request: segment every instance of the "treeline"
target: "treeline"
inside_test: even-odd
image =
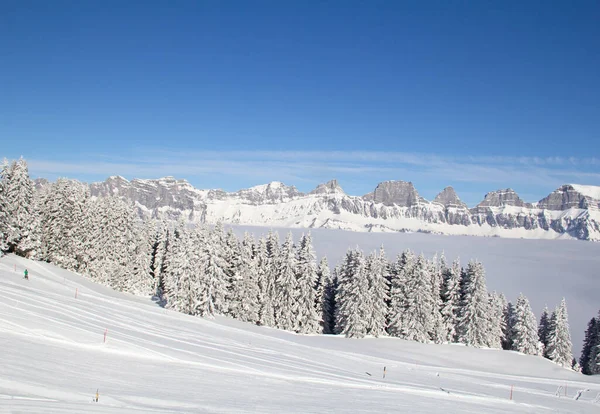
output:
[[[246,233],[242,241],[221,225],[188,227],[184,222],[173,223],[139,220],[132,207],[118,197],[92,198],[86,185],[62,178],[35,191],[27,173],[27,163],[23,159],[2,165],[0,184],[0,249],[52,263],[83,274],[114,289],[141,295],[155,295],[167,308],[193,315],[206,316],[221,314],[252,323],[303,333],[339,334],[355,338],[387,335],[415,341],[440,343],[455,342],[471,346],[509,349],[533,355],[542,355],[561,365],[578,369],[572,356],[566,304],[564,299],[551,314],[545,310],[538,324],[526,297],[521,295],[513,306],[502,294],[487,291],[484,266],[475,260],[462,267],[457,259],[449,264],[443,256],[430,259],[407,250],[390,263],[383,249],[366,255],[358,249],[349,250],[342,262],[330,270],[326,257],[317,262],[310,234],[304,235],[295,243],[290,232],[282,243],[274,231],[258,240]],[[597,373],[600,360],[598,338],[599,320],[595,318],[580,363],[585,373]]]

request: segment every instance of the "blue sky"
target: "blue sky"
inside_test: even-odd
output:
[[[295,2],[291,1],[0,1],[0,157],[26,157],[33,176],[65,176],[87,181],[103,179],[110,175],[147,178],[169,175],[185,178],[198,187],[233,190],[278,179],[306,191],[331,178],[337,178],[348,193],[360,195],[372,190],[378,182],[393,179],[412,181],[424,197],[431,198],[446,185],[453,185],[468,204],[478,203],[487,191],[511,186],[528,201],[537,201],[562,183],[600,184],[600,3],[591,1],[562,2],[364,1]]]

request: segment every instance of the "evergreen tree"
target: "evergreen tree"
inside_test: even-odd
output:
[[[197,312],[200,316],[211,316],[216,313],[223,314],[227,312],[226,298],[228,290],[228,283],[230,279],[228,272],[228,265],[225,259],[226,251],[225,238],[221,226],[216,225],[212,232],[206,237],[204,241],[199,243],[202,247],[200,252],[201,272]],[[200,232],[200,239],[204,238],[204,235]]]
[[[367,258],[365,265],[365,273],[368,285],[368,289],[367,296],[368,302],[365,309],[366,324],[367,334],[377,337],[386,334],[386,320],[388,312],[388,297],[387,260],[382,246],[378,255],[374,253]]]
[[[275,327],[274,307],[275,293],[275,276],[272,272],[272,260],[269,256],[269,249],[267,239],[261,238],[258,242],[255,254],[257,265],[259,296],[259,304],[260,302],[258,324],[264,326]]]
[[[565,299],[563,299],[560,304],[553,313],[551,319],[551,328],[548,337],[548,352],[547,352],[549,359],[560,365],[566,367],[570,367],[573,356],[572,353],[572,347],[569,329],[567,309]]]
[[[328,262],[326,257],[323,257],[320,262],[318,271],[322,287],[322,294],[320,297],[322,313],[323,329],[323,334],[333,334],[335,330],[335,319],[336,299],[335,297],[337,289],[337,269],[334,269],[333,275],[330,272]]]
[[[599,321],[595,318],[592,318],[588,323],[585,333],[584,341],[582,351],[580,358],[579,363],[582,369],[582,373],[589,375],[591,374],[590,365],[591,356],[593,348],[598,345],[598,334],[599,330],[597,325]]]
[[[547,307],[545,307],[542,312],[542,313],[538,327],[538,336],[541,343],[543,347],[543,353],[544,357],[547,357],[548,339],[550,324],[549,312]]]
[[[320,307],[320,303],[317,299],[318,275],[316,259],[316,255],[313,248],[310,233],[301,237],[297,252],[296,271],[297,288],[296,295],[297,313],[295,330],[300,333],[316,333],[320,331],[322,322],[322,310]]]
[[[277,265],[277,269],[275,285],[276,287],[274,304],[276,325],[279,329],[294,330],[297,328],[297,319],[299,311],[299,305],[297,301],[298,284],[295,271],[297,266],[296,263],[295,249],[291,232],[287,236],[284,243],[281,248],[279,259],[276,261]]]
[[[442,305],[441,312],[446,330],[445,340],[449,342],[457,342],[457,329],[460,307],[461,296],[460,291],[461,269],[459,259],[455,260],[450,268],[444,268],[443,273]]]
[[[531,310],[528,300],[522,293],[517,300],[514,314],[515,320],[513,328],[513,340],[512,349],[525,354],[534,355],[539,355],[539,339],[537,331],[537,325],[534,314]]]
[[[491,348],[500,349],[502,348],[502,343],[503,333],[505,329],[504,314],[504,310],[507,304],[506,300],[503,294],[500,294],[493,292],[489,295],[490,307],[489,321],[490,325],[490,339],[487,345]]]
[[[10,180],[10,172],[8,160],[3,159],[0,169],[0,256],[3,251],[8,250],[8,236],[10,224],[10,217],[8,209],[8,200],[6,192],[7,192],[6,188],[9,180]]]
[[[235,318],[244,321],[257,322],[259,313],[259,291],[257,261],[253,256],[254,241],[248,233],[245,233],[243,241],[241,245],[239,257],[235,262],[234,273],[232,280],[229,301],[229,314]]]
[[[434,324],[432,316],[436,304],[432,294],[430,267],[422,254],[415,260],[412,253],[407,253],[401,260],[402,264],[400,274],[396,281],[404,281],[401,291],[396,287],[393,291],[392,303],[394,316],[391,321],[391,334],[404,339],[422,342],[430,342]]]
[[[588,327],[585,333],[584,343],[580,360],[580,364],[583,373],[589,375],[600,374],[600,310],[597,318],[592,318],[588,324]]]
[[[509,301],[504,309],[503,316],[503,324],[502,347],[505,350],[511,350],[513,347],[513,341],[515,318],[515,309],[512,303]]]
[[[367,333],[367,327],[365,323],[364,309],[368,303],[367,293],[368,291],[368,282],[365,272],[365,261],[362,252],[355,250],[349,250],[346,255],[340,274],[338,285],[338,289],[336,297],[338,305],[336,315],[336,333],[343,334],[347,337],[363,338]]]
[[[490,333],[491,329],[488,316],[490,311],[488,296],[485,280],[485,272],[482,264],[475,261],[470,261],[465,271],[463,277],[464,281],[463,284],[464,287],[459,320],[458,331],[459,341],[467,345],[479,347],[488,346],[490,339]]]
[[[27,164],[25,160],[22,158],[17,161],[12,162],[8,168],[9,172],[2,173],[4,183],[3,187],[6,215],[8,216],[6,234],[6,242],[8,250],[16,253],[22,256],[28,256],[32,251],[33,242],[27,239],[31,236],[33,225],[33,184],[29,177]]]
[[[431,276],[431,286],[433,305],[433,309],[431,317],[432,321],[432,329],[430,333],[431,340],[436,343],[442,343],[446,341],[448,330],[441,312],[443,304],[442,298],[443,280],[443,274],[445,270],[445,258],[443,254],[439,259],[436,253],[429,265],[429,272]]]

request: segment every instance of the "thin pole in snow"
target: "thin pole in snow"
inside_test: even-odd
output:
[[[511,385],[510,396],[510,400],[514,399],[513,398],[513,391],[514,385]]]
[[[386,373],[386,368],[384,365],[383,372],[383,379],[385,379]]]
[[[76,288],[75,295],[75,299],[77,299],[78,293],[78,288]]]
[[[104,343],[106,342],[107,334],[108,330],[106,327],[104,335]]]

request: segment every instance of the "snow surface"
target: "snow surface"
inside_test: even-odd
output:
[[[327,229],[297,229],[279,228],[280,237],[291,231],[297,241],[302,233],[311,232],[315,249],[319,256],[327,256],[331,267],[340,262],[348,248],[358,247],[368,254],[383,245],[390,260],[407,248],[430,257],[444,252],[449,263],[459,256],[464,266],[471,259],[481,260],[485,268],[488,289],[504,293],[509,301],[515,302],[520,292],[526,295],[538,320],[545,305],[552,311],[565,296],[567,303],[574,354],[579,355],[587,322],[599,313],[600,305],[600,244],[562,240],[536,240],[487,237],[454,236],[418,233],[366,233]],[[231,226],[239,237],[246,231],[258,237],[268,232],[269,228],[246,226]]]
[[[582,185],[575,184],[571,184],[574,190],[582,194],[595,200],[600,200],[600,186]]]
[[[355,340],[332,336],[306,336],[260,327],[221,317],[209,320],[189,316],[162,309],[150,300],[112,291],[80,276],[45,263],[34,262],[14,256],[0,258],[0,284],[3,294],[0,321],[0,411],[57,413],[242,412],[276,413],[285,412],[403,412],[420,413],[443,412],[529,413],[550,412],[573,413],[598,413],[600,404],[593,401],[600,392],[600,378],[584,376],[562,368],[544,359],[505,351],[468,348],[462,346],[422,344],[389,338]],[[22,280],[23,267],[29,268],[30,281]],[[587,389],[577,402],[573,398],[577,391]],[[91,402],[98,388],[99,402]],[[105,344],[102,337],[107,328],[108,339]],[[564,387],[559,398],[555,394],[559,387]],[[513,387],[513,401],[509,399]]]

